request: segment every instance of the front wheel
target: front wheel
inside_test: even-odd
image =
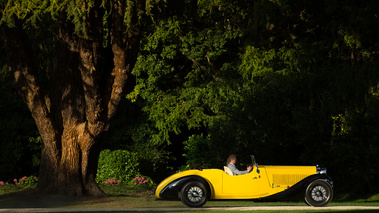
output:
[[[204,205],[207,201],[208,193],[206,188],[203,183],[199,182],[195,181],[197,182],[190,182],[184,185],[180,192],[180,198],[182,202],[186,205],[190,207],[200,207]]]
[[[327,182],[323,180],[315,180],[309,184],[305,192],[305,201],[308,205],[318,207],[326,206],[332,200],[333,196],[333,190],[331,185]]]

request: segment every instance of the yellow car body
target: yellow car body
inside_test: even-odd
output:
[[[155,194],[158,199],[181,199],[184,204],[191,207],[199,207],[205,204],[209,200],[251,199],[264,201],[267,200],[281,200],[291,198],[304,198],[307,204],[313,206],[325,206],[330,202],[333,196],[332,183],[331,179],[327,176],[325,171],[320,169],[315,166],[260,166],[258,170],[256,165],[251,173],[243,175],[230,175],[220,169],[200,169],[188,170],[171,175],[160,183],[157,188]]]

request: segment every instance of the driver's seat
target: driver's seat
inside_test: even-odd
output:
[[[224,166],[224,171],[229,175],[233,176],[233,173],[228,167]]]

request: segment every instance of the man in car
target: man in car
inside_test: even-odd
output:
[[[243,170],[243,171],[238,170],[235,164],[236,164],[237,160],[236,156],[235,154],[231,154],[231,156],[230,154],[227,160],[227,164],[226,164],[229,169],[233,172],[233,175],[238,175],[247,174],[252,171],[252,167],[250,164],[247,168],[247,170]]]

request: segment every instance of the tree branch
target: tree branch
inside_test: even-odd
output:
[[[145,5],[143,2],[139,4],[127,9],[133,12],[129,13],[131,21],[130,25],[132,29],[130,31],[125,29],[124,21],[125,7],[126,9],[125,1],[115,1],[113,7],[114,7],[112,15],[112,25],[110,31],[111,39],[110,41],[113,54],[113,59],[114,67],[111,73],[108,81],[109,95],[108,100],[107,98],[108,119],[111,119],[114,115],[123,93],[128,74],[133,68],[136,61],[139,50],[139,44],[141,37],[141,26],[138,21],[138,6]],[[129,31],[131,33],[125,33]]]

